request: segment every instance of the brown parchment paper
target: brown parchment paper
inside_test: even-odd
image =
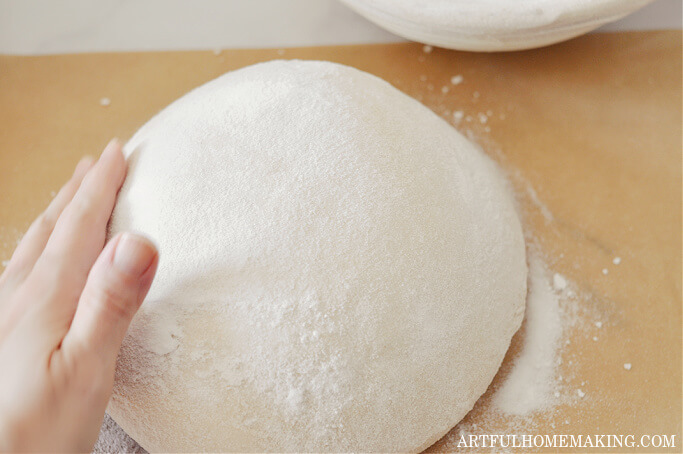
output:
[[[524,434],[635,434],[676,434],[677,447],[668,451],[681,452],[681,31],[596,34],[539,50],[499,54],[478,54],[435,49],[427,54],[419,44],[404,44],[286,49],[148,53],[91,54],[30,57],[0,56],[0,261],[9,259],[18,238],[70,174],[80,156],[98,153],[113,135],[125,140],[152,115],[185,92],[225,72],[257,62],[280,58],[322,59],[344,63],[380,76],[433,109],[469,136],[504,167],[517,190],[528,236],[541,248],[551,269],[565,275],[577,287],[583,323],[570,329],[561,356],[568,389],[581,388],[587,396],[531,418],[494,418],[488,408],[491,388],[460,425],[480,433],[501,433],[517,422]],[[522,334],[517,335],[492,389],[501,382],[521,344]],[[435,452],[453,450],[458,427],[431,449]],[[456,75],[464,76],[460,85],[449,82]],[[456,123],[453,112],[462,111],[463,119]],[[99,103],[104,96],[112,101],[106,108]],[[620,265],[612,265],[615,256],[623,258]],[[632,363],[631,371],[624,370],[623,363]],[[593,327],[593,321],[602,321],[602,328]]]

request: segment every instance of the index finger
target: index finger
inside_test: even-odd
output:
[[[106,236],[106,227],[114,207],[116,196],[125,178],[127,168],[120,144],[117,140],[112,140],[106,147],[98,161],[83,180],[78,190],[59,218],[44,250],[27,281],[35,279],[40,287],[48,289],[52,301],[59,302],[66,300],[65,308],[70,320],[92,265],[103,248]]]

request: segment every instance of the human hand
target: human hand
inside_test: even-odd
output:
[[[158,256],[156,249],[147,239],[130,233],[119,234],[105,245],[107,224],[113,209],[117,193],[125,178],[127,166],[119,143],[115,140],[109,143],[96,163],[86,158],[79,163],[72,178],[60,191],[44,213],[31,225],[0,278],[0,439],[0,451],[90,451],[94,445],[112,390],[117,356],[128,326],[148,291],[157,268]]]

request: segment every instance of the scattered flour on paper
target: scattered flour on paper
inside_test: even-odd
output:
[[[525,415],[545,409],[552,405],[557,391],[556,376],[557,355],[563,328],[561,319],[560,298],[549,280],[549,272],[538,254],[533,252],[528,255],[529,267],[529,282],[525,320],[525,331],[522,349],[519,355],[514,361],[513,369],[502,385],[496,392],[493,398],[494,407],[505,414],[516,415]],[[566,280],[559,281],[561,288],[567,288]]]

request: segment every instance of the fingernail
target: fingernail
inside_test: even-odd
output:
[[[157,254],[155,246],[147,239],[138,235],[128,233],[124,233],[119,240],[115,250],[113,262],[116,267],[121,271],[131,276],[142,276],[152,264]]]
[[[79,161],[74,171],[74,175],[79,175],[85,171],[87,169],[92,166],[93,162],[93,158],[89,156],[86,156]]]
[[[104,149],[102,153],[102,157],[103,156],[112,152],[116,149],[118,151],[121,147],[120,142],[118,138],[114,138],[109,141],[109,142]]]

